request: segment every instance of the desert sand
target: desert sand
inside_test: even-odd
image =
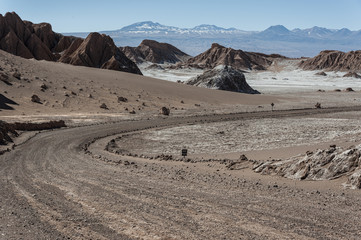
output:
[[[300,180],[257,173],[252,170],[254,162],[278,161],[319,149],[326,149],[333,144],[346,148],[360,143],[360,91],[346,92],[344,84],[339,93],[330,88],[320,91],[317,85],[296,91],[297,87],[268,92],[265,83],[257,96],[202,88],[154,78],[109,70],[75,66],[59,63],[23,59],[0,51],[0,72],[9,76],[8,83],[0,81],[0,95],[16,104],[4,104],[14,110],[0,109],[0,119],[9,122],[39,122],[53,120],[64,120],[68,127],[51,131],[24,132],[5,148],[14,148],[0,156],[0,239],[359,239],[361,235],[359,226],[361,211],[359,205],[360,191],[344,187],[347,176],[323,181]],[[268,71],[245,74],[252,88],[259,79],[283,76],[285,71]],[[160,109],[164,106],[170,109],[170,116],[160,115]],[[185,146],[190,154],[182,159],[179,151]],[[41,103],[31,102],[32,95],[38,95]],[[321,103],[321,109],[314,108],[317,102]],[[119,96],[128,100],[118,101]],[[271,103],[276,104],[271,112]],[[305,73],[311,80],[310,72]],[[106,108],[99,107],[104,103]]]

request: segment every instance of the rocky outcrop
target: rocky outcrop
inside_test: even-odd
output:
[[[62,56],[59,61],[61,62],[68,63],[74,65],[92,67],[108,69],[122,71],[132,73],[141,74],[141,72],[134,62],[127,58],[115,45],[112,39],[108,36],[104,34],[95,33],[91,33],[84,41],[80,42],[81,41],[74,42],[66,52]]]
[[[42,60],[55,61],[56,59],[54,55],[51,50],[57,43],[61,35],[53,32],[50,25],[45,23],[39,24],[34,24],[27,21],[23,21],[16,13],[12,12],[13,13],[7,13],[3,17],[0,13],[0,48],[3,50],[13,54],[19,56],[26,58],[34,58],[38,60]]]
[[[327,74],[323,71],[315,73],[316,76],[327,76]]]
[[[170,114],[170,109],[166,107],[162,107],[160,111],[161,114],[164,115],[169,116]]]
[[[352,51],[345,53],[346,52],[326,50],[328,51],[323,51],[318,55],[312,58],[302,61],[299,66],[305,70],[315,70],[336,71],[342,71],[346,72],[353,71],[361,71],[361,51]]]
[[[141,63],[146,61],[159,64],[183,62],[192,57],[177,48],[169,44],[165,43],[160,43],[156,41],[152,40],[143,40],[138,47],[121,47],[120,50],[129,58],[133,61],[137,63]]]
[[[186,82],[186,84],[191,85],[208,88],[222,90],[238,92],[242,93],[255,94],[259,94],[259,92],[250,87],[246,81],[244,74],[238,70],[236,70],[229,66],[220,65],[213,69],[205,71],[203,74],[191,79]]]
[[[360,75],[354,72],[349,72],[344,75],[342,76],[345,77],[350,77],[360,79],[361,77]]]
[[[330,180],[344,176],[348,176],[348,180],[345,184],[352,188],[361,188],[361,145],[355,146],[345,150],[334,145],[331,145],[329,149],[323,150],[318,150],[315,152],[307,152],[304,156],[299,156],[284,160],[278,161],[270,161],[255,164],[254,169],[257,172],[264,174],[279,175],[288,178],[303,180]]]
[[[188,59],[185,65],[192,67],[207,68],[211,69],[217,66],[222,65],[230,66],[235,69],[252,70],[263,70],[270,66],[275,58],[286,58],[280,55],[268,55],[259,53],[249,52],[245,52],[241,50],[236,50],[231,48],[227,48],[216,43],[214,43],[210,49],[192,58]]]
[[[46,23],[33,24],[32,22],[22,20],[15,12],[7,13],[3,17],[0,13],[0,49],[15,55],[30,59],[34,58],[38,60],[57,61],[60,59],[61,62],[84,66],[108,69],[122,71],[139,74],[141,73],[137,66],[122,53],[115,45],[112,39],[108,36],[95,33],[90,34],[85,40],[79,38],[68,36],[64,36],[58,33],[53,32],[50,24]]]

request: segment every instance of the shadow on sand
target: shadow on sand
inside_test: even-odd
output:
[[[15,109],[7,104],[15,105],[19,105],[17,103],[1,94],[0,95],[0,111],[3,110],[13,110]]]

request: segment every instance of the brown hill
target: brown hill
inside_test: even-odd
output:
[[[31,22],[22,21],[16,13],[12,12],[13,13],[7,13],[3,17],[0,13],[0,48],[10,53],[26,58],[34,58],[39,60],[43,60],[54,61],[55,57],[50,50],[46,44],[36,35],[40,33],[38,26],[34,26]],[[51,33],[47,32],[42,36],[48,35],[55,39],[59,40],[60,35],[55,35],[51,30]]]
[[[125,55],[133,61],[137,63],[141,63],[147,61],[158,64],[183,62],[192,57],[177,48],[167,43],[160,43],[156,41],[152,40],[143,40],[138,47],[121,47],[120,50],[124,52]]]
[[[27,59],[34,58],[38,60],[57,61],[61,58],[61,62],[91,67],[96,67],[141,74],[136,65],[131,61],[118,49],[110,38],[104,35],[94,34],[90,34],[86,40],[70,36],[64,36],[58,33],[53,32],[50,24],[46,23],[35,24],[28,21],[24,21],[14,12],[10,13],[6,13],[3,17],[0,13],[0,49],[10,53]]]
[[[218,44],[214,43],[210,49],[192,58],[188,59],[186,64],[192,67],[209,68],[213,68],[219,65],[231,66],[231,67],[236,69],[263,70],[272,64],[273,58],[277,58],[284,57],[279,55],[268,55],[259,53],[249,52],[245,52],[241,50],[236,50],[231,48],[227,48]]]
[[[112,39],[108,36],[104,34],[94,33],[90,33],[87,38],[83,41],[78,41],[74,42],[66,52],[62,56],[59,61],[61,62],[68,63],[74,65],[85,66],[115,70],[133,73],[141,74],[141,72],[134,62],[128,59],[115,45]]]
[[[347,72],[352,71],[361,71],[361,51],[352,51],[345,53],[346,52],[328,50],[327,51],[323,51],[318,55],[313,58],[308,59],[300,63],[300,67],[305,70],[316,70],[337,71],[343,71]]]

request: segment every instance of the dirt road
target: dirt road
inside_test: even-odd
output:
[[[135,159],[126,164],[107,163],[84,153],[83,146],[95,139],[114,134],[159,126],[172,126],[189,123],[232,120],[245,118],[282,117],[299,116],[340,111],[361,111],[361,106],[348,109],[314,109],[192,117],[131,121],[50,131],[39,134],[9,153],[0,156],[0,239],[361,239],[361,207],[359,201],[361,194],[357,191],[337,189],[320,189],[319,185],[304,187],[301,182],[290,183],[277,178],[263,176],[249,177],[240,172],[228,170],[218,163],[196,163],[153,161]]]

